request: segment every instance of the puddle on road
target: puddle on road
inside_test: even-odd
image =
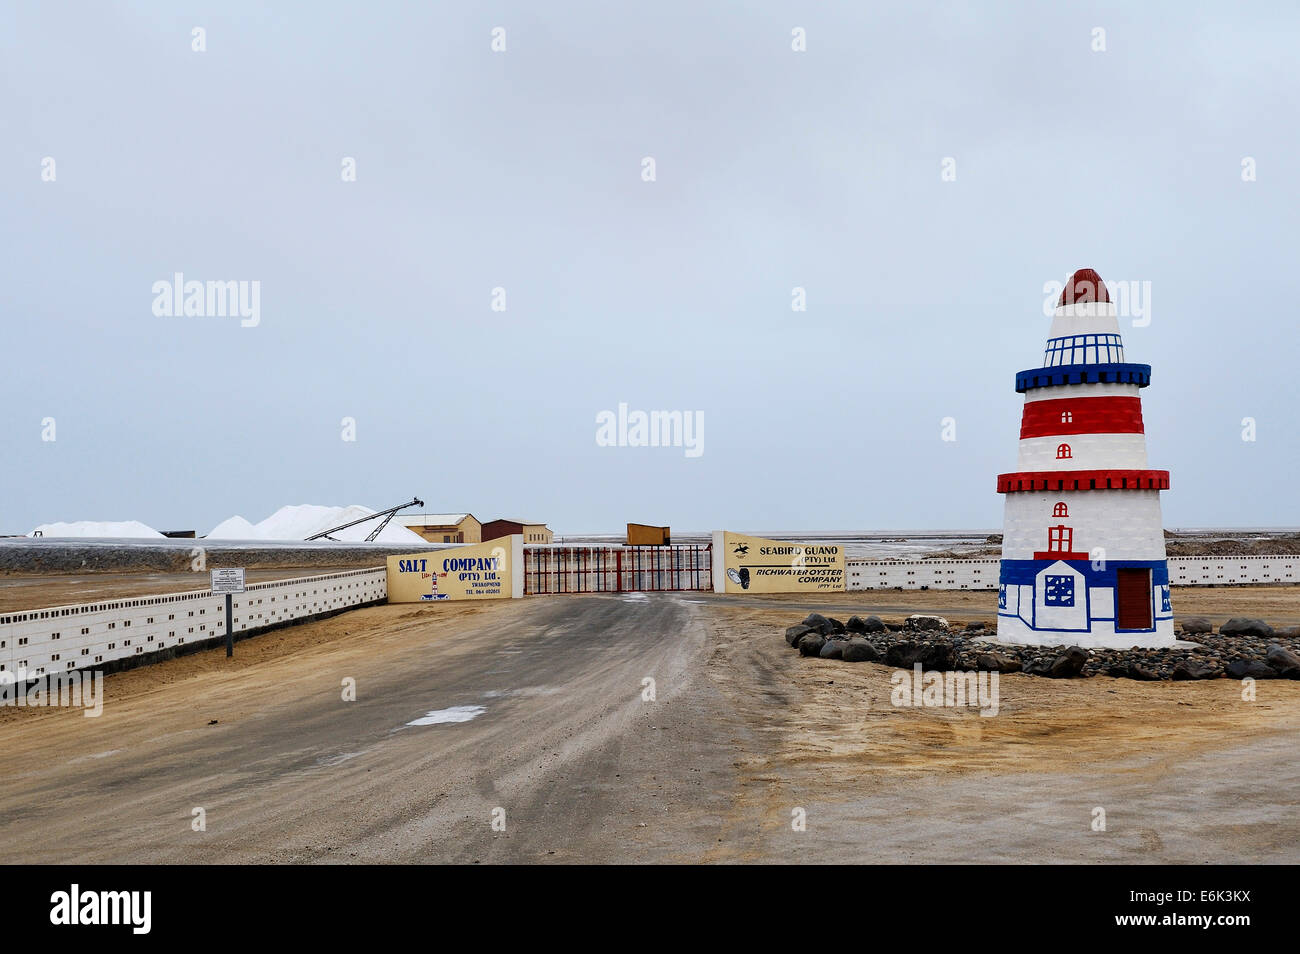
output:
[[[486,711],[486,707],[478,705],[465,705],[430,711],[424,716],[405,724],[409,726],[420,726],[450,723],[461,723],[470,721]]]

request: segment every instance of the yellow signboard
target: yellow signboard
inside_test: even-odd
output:
[[[763,593],[844,591],[846,587],[846,564],[844,548],[841,544],[803,544],[743,535],[727,531],[722,534],[725,593]]]
[[[487,543],[467,546],[459,546],[422,553],[387,557],[387,579],[388,599],[389,603],[424,602],[454,600],[511,598],[513,594],[513,548],[511,538],[504,538]]]

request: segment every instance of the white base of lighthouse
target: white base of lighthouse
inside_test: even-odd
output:
[[[997,627],[997,641],[1015,645],[1076,646],[1088,648],[1128,649],[1132,647],[1147,648],[1165,648],[1173,646],[1176,639],[1173,618],[1157,620],[1155,631],[1139,634],[1115,630],[1114,623],[1094,621],[1089,631],[1084,633],[1036,630],[1017,617],[1004,616],[1000,612]]]
[[[1002,560],[998,602],[997,636],[1000,641],[1022,645],[1077,646],[1089,648],[1171,647],[1176,640],[1166,560],[1132,560],[1111,562],[1080,560]]]

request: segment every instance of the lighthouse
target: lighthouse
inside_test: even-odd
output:
[[[1150,365],[1127,363],[1115,308],[1099,275],[1091,269],[1080,269],[1068,280],[1055,310],[1041,366],[1016,374],[1016,390],[1025,396],[1016,472],[998,475],[997,490],[1006,496],[998,598],[998,639],[1009,643],[1113,648],[1170,646],[1175,638],[1159,494],[1169,487],[1169,472],[1148,469],[1140,391],[1151,383]]]

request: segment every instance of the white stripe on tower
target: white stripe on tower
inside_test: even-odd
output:
[[[1080,397],[1106,397],[1117,396],[1140,397],[1140,387],[1134,384],[1098,383],[1074,384],[1031,389],[1025,393],[1026,404],[1038,401]]]
[[[1142,433],[1098,433],[1094,434],[1070,434],[1020,439],[1017,472],[1123,469],[1147,469],[1146,436]]]

